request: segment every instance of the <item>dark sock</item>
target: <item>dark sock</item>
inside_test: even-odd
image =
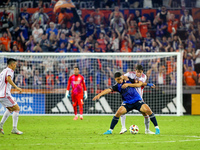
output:
[[[110,128],[111,129],[113,130],[115,126],[118,122],[119,118],[114,116],[111,123]]]
[[[153,112],[150,116],[149,114],[150,119],[156,128],[157,125],[158,126],[156,118]]]

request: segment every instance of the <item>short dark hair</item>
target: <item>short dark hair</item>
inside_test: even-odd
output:
[[[78,68],[79,71],[79,67],[78,66],[74,66],[74,68]]]
[[[143,72],[143,66],[141,65],[137,65],[136,70],[142,70]]]
[[[7,60],[7,65],[13,64],[11,63],[18,61],[16,59],[10,58]]]
[[[114,78],[116,78],[122,76],[121,72],[117,72],[114,74]]]

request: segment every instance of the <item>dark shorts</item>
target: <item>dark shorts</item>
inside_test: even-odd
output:
[[[139,111],[140,111],[141,106],[144,104],[146,104],[143,100],[139,100],[141,101],[138,101],[132,104],[124,103],[123,102],[121,106],[124,106],[126,108],[127,112],[127,113],[132,110],[135,109]]]

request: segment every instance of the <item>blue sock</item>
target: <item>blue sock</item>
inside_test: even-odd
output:
[[[156,128],[157,125],[158,126],[156,118],[153,112],[150,116],[149,114],[150,119]]]
[[[119,118],[114,116],[111,123],[110,128],[111,129],[113,130],[115,126],[118,122]]]

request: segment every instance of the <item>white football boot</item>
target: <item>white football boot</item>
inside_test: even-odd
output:
[[[13,128],[11,132],[12,134],[16,134],[20,135],[24,133],[20,131],[16,128]]]
[[[120,132],[120,134],[123,134],[128,131],[127,130],[126,128],[122,128]]]
[[[149,130],[145,130],[145,134],[155,134],[155,133]]]
[[[0,123],[0,133],[4,134],[3,128],[3,124]]]

